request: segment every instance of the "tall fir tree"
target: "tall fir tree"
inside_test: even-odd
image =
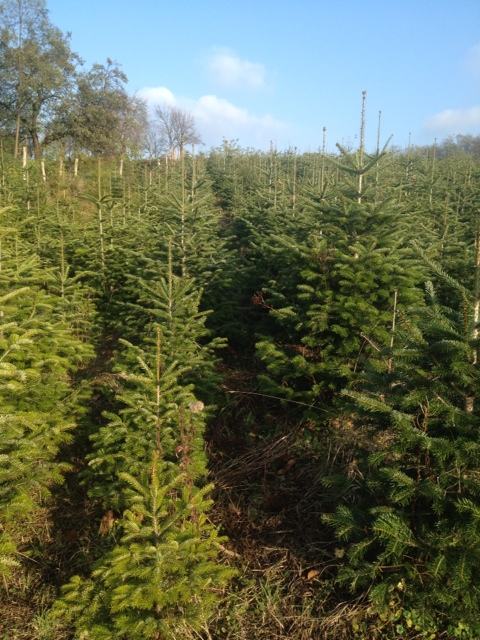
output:
[[[257,344],[257,352],[266,369],[259,377],[263,389],[270,394],[314,404],[328,402],[360,372],[370,357],[375,356],[377,344],[386,340],[391,322],[395,294],[406,307],[419,298],[417,284],[421,279],[421,270],[408,244],[406,220],[399,218],[395,203],[391,199],[377,203],[372,171],[381,158],[376,155],[368,158],[358,167],[358,157],[345,153],[341,165],[347,176],[335,200],[319,200],[311,231],[305,231],[303,238],[290,235],[271,236],[267,248],[277,264],[284,264],[283,277],[264,286],[261,303],[273,320],[269,336],[262,337]],[[283,251],[280,261],[275,257]],[[363,179],[359,191],[359,177]],[[290,276],[286,276],[289,264]]]

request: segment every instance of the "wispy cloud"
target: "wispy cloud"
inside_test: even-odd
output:
[[[228,49],[222,48],[214,51],[207,59],[207,68],[213,80],[220,85],[224,87],[246,89],[259,89],[266,86],[267,78],[266,68],[263,64],[252,62],[239,56],[234,52]]]
[[[159,105],[177,106],[191,112],[195,119],[202,138],[207,146],[220,144],[224,138],[231,139],[238,139],[242,145],[266,148],[272,140],[278,143],[278,138],[288,132],[288,125],[270,114],[256,114],[225,99],[212,94],[202,96],[196,99],[176,96],[166,87],[148,87],[139,91],[138,95],[145,100],[152,107]]]
[[[480,133],[480,105],[467,108],[451,109],[446,109],[432,116],[427,120],[426,125],[429,130],[444,134],[471,133]]]

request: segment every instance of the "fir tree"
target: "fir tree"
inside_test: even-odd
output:
[[[89,456],[89,465],[94,471],[94,485],[91,489],[91,494],[102,499],[108,508],[123,508],[124,496],[120,489],[119,473],[129,472],[139,476],[151,459],[153,451],[160,446],[167,460],[176,461],[176,449],[180,444],[179,420],[187,419],[194,432],[195,478],[205,477],[205,458],[203,450],[203,403],[199,412],[195,411],[198,401],[193,392],[193,386],[181,383],[181,377],[189,370],[189,366],[175,361],[167,364],[163,358],[160,325],[155,326],[155,339],[144,349],[130,345],[125,359],[130,365],[130,371],[121,371],[118,377],[123,383],[123,389],[117,393],[117,400],[121,408],[117,414],[107,412],[108,423],[92,436],[94,450]]]
[[[190,629],[199,629],[210,617],[218,600],[219,589],[226,583],[232,574],[231,570],[219,564],[216,558],[222,541],[215,527],[209,523],[206,514],[211,502],[207,496],[211,486],[198,489],[193,486],[187,473],[180,473],[176,466],[158,460],[158,451],[154,457],[149,479],[138,480],[126,473],[120,476],[129,488],[129,506],[118,525],[122,534],[119,542],[107,556],[98,562],[92,573],[92,579],[85,581],[76,576],[64,589],[62,598],[57,605],[57,611],[72,620],[76,633],[75,637],[96,640],[111,638],[168,640],[176,637]]]
[[[106,638],[114,634],[121,638],[174,638],[180,629],[200,627],[212,613],[220,589],[233,573],[218,563],[217,557],[220,549],[217,529],[208,522],[207,513],[212,502],[205,497],[212,487],[205,485],[205,458],[203,448],[203,403],[197,401],[190,386],[181,384],[178,377],[189,368],[188,360],[164,365],[162,358],[160,325],[155,325],[156,339],[153,353],[134,347],[138,372],[123,375],[128,385],[118,398],[124,407],[117,416],[111,414],[109,423],[93,437],[95,453],[89,462],[98,478],[96,493],[109,507],[124,509],[123,517],[118,524],[121,534],[120,542],[96,564],[90,580],[72,578],[56,608],[59,616],[71,619],[79,637]]]
[[[366,179],[379,158],[375,155],[357,169],[358,158],[346,156],[344,164],[354,178],[347,179],[336,201],[320,201],[312,231],[303,238],[289,236],[271,237],[276,246],[274,255],[284,252],[283,257],[274,264],[284,264],[282,278],[264,287],[265,306],[270,308],[269,314],[275,322],[271,328],[272,337],[265,337],[257,343],[258,355],[265,364],[266,372],[259,377],[267,393],[311,403],[328,401],[362,370],[365,362],[376,353],[375,345],[387,339],[392,313],[392,302],[395,290],[404,305],[409,306],[419,297],[416,288],[421,272],[416,265],[412,252],[407,246],[405,223],[398,217],[395,204],[392,200],[376,202],[373,182],[370,186]],[[361,195],[357,184],[362,176]],[[286,277],[289,264],[294,267]]]
[[[82,410],[84,388],[72,386],[71,376],[91,355],[90,347],[75,335],[61,311],[61,299],[46,291],[46,283],[53,281],[52,273],[39,267],[38,261],[19,237],[19,232],[5,220],[0,232],[0,349],[1,375],[0,394],[3,410],[3,425],[0,441],[0,457],[2,461],[0,476],[0,522],[3,548],[15,552],[15,542],[25,555],[31,541],[36,535],[36,516],[45,505],[52,486],[60,482],[67,466],[56,459],[60,447],[70,440],[70,432]],[[2,566],[7,568],[13,561],[3,558]]]
[[[405,318],[397,330],[394,347],[387,347],[359,389],[344,393],[355,402],[356,420],[368,434],[369,446],[356,454],[356,470],[346,485],[345,478],[329,479],[327,484],[349,496],[327,520],[333,525],[346,552],[337,579],[354,591],[368,593],[375,612],[387,627],[397,625],[403,635],[410,626],[422,637],[444,633],[451,637],[477,637],[480,594],[476,577],[479,570],[478,536],[479,532],[478,433],[479,421],[476,397],[480,377],[474,355],[478,345],[473,330],[477,321],[467,311],[471,304],[470,297],[458,311],[441,305],[431,285],[427,286],[427,306],[420,312],[417,324]]]

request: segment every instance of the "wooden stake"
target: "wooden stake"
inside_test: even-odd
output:
[[[160,402],[161,398],[161,390],[160,386],[161,376],[161,332],[159,324],[156,327],[156,417],[155,430],[156,450],[160,453],[162,452],[161,435]]]
[[[322,195],[323,195],[324,186],[325,172],[325,163],[326,143],[326,139],[327,129],[324,125],[322,131],[323,132],[322,143],[322,149],[321,172],[321,176],[320,183]]]
[[[398,299],[398,290],[395,289],[394,294],[394,301],[392,319],[391,331],[390,346],[390,350],[392,351],[394,345],[394,341],[396,326],[397,301]],[[388,361],[388,373],[391,373],[393,369],[393,357],[391,354]]]
[[[379,164],[378,159],[380,152],[381,125],[382,111],[379,109],[378,116],[377,134],[376,149],[377,160],[376,164],[375,185],[375,202],[377,201],[378,193],[379,171]]]
[[[105,273],[105,258],[104,237],[103,220],[102,197],[101,170],[101,161],[98,157],[97,166],[97,176],[98,198],[97,210],[98,216],[100,250],[101,264],[102,268],[102,272]]]
[[[365,149],[365,119],[366,99],[367,93],[364,89],[362,92],[362,103],[361,114],[360,135],[359,158],[358,190],[358,203],[361,203],[362,199],[363,183],[363,164]]]

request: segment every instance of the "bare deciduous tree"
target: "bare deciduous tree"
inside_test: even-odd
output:
[[[187,144],[193,145],[202,143],[201,139],[196,129],[195,121],[193,115],[189,112],[177,107],[162,106],[158,106],[155,111],[160,131],[160,135],[169,151],[173,157],[177,154],[181,157]]]

